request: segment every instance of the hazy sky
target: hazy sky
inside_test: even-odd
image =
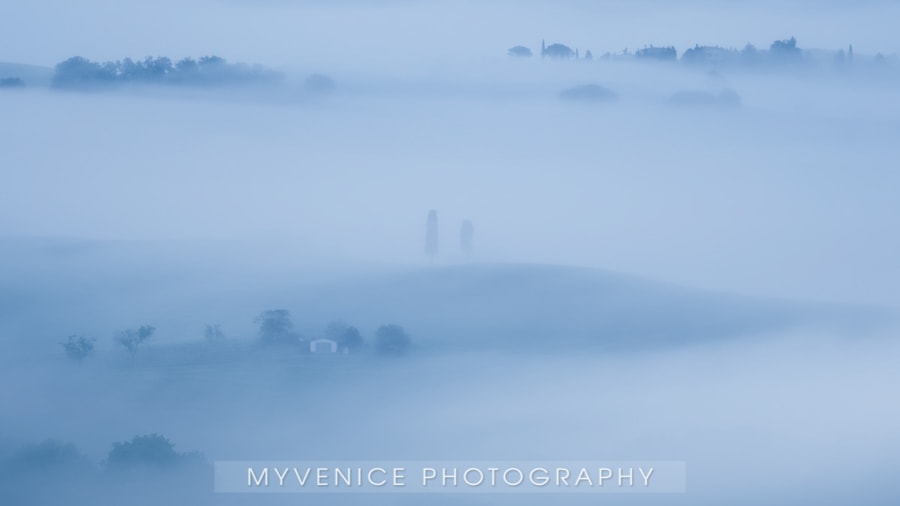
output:
[[[838,48],[853,43],[859,53],[892,52],[900,50],[893,20],[900,18],[900,4],[886,1],[848,1],[752,2],[699,0],[686,2],[565,0],[561,1],[433,1],[399,0],[377,1],[241,0],[147,1],[121,2],[98,0],[40,0],[25,2],[7,2],[0,17],[0,60],[51,65],[75,53],[98,60],[161,54],[179,56],[215,53],[234,59],[278,65],[301,65],[340,61],[361,65],[389,60],[396,64],[436,62],[499,55],[515,43],[538,47],[542,38],[601,53],[646,45],[674,45],[682,51],[696,43],[740,47],[749,42],[766,47],[773,39],[796,36],[804,47]]]

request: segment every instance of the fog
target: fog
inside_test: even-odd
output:
[[[896,341],[841,342],[822,334],[770,336],[753,342],[657,354],[578,357],[568,354],[418,354],[402,364],[359,359],[348,363],[312,363],[290,355],[279,359],[256,352],[228,364],[211,362],[208,352],[169,358],[165,364],[147,356],[132,364],[103,357],[86,364],[5,365],[3,383],[26,379],[18,388],[4,390],[3,405],[15,406],[16,418],[4,417],[3,431],[25,441],[39,441],[48,436],[75,442],[88,461],[103,461],[113,441],[127,441],[135,434],[159,432],[171,437],[179,451],[199,450],[214,459],[349,459],[577,459],[599,454],[620,459],[648,458],[688,461],[688,494],[629,496],[616,500],[636,504],[746,504],[794,502],[892,504],[899,492],[890,477],[896,467],[898,409],[890,400],[898,382]],[[112,502],[136,488],[113,469],[105,472],[81,468],[89,476],[74,483],[65,478],[66,467],[34,470],[35,462],[13,456],[5,475],[37,474],[37,479],[52,480],[54,487],[29,494],[47,502],[56,497],[91,497],[90,504]],[[439,504],[549,503],[547,498],[469,496],[462,502],[450,496],[370,498],[325,495],[316,500],[336,504],[425,502]],[[190,474],[175,500],[222,504],[288,503],[283,497],[212,496],[206,471]],[[151,495],[129,498],[137,504],[153,503],[172,493],[173,477],[164,477]],[[21,498],[23,483],[6,480],[4,490]],[[596,497],[554,499],[581,505]]]
[[[477,227],[477,256],[484,260],[549,262],[601,267],[712,288],[769,295],[888,304],[898,302],[897,236],[886,232],[897,228],[897,175],[885,162],[897,158],[897,88],[839,78],[727,75],[713,79],[701,72],[600,64],[556,71],[550,62],[501,62],[487,74],[398,77],[334,76],[347,89],[319,101],[284,95],[286,90],[263,91],[260,98],[195,97],[190,93],[159,97],[148,92],[79,95],[38,91],[0,96],[13,121],[4,123],[2,227],[5,234],[139,240],[276,239],[305,254],[356,261],[420,262],[423,219],[428,209],[439,210],[447,260],[453,259],[460,221],[471,218]],[[721,81],[741,94],[742,107],[736,110],[687,110],[665,106],[666,98],[681,89],[721,89]],[[573,84],[598,81],[622,94],[619,102],[600,108],[560,103],[555,94]]]
[[[900,176],[893,168],[900,156],[900,50],[891,22],[900,12],[892,2],[510,2],[201,1],[118,4],[45,0],[6,7],[0,22],[0,502],[14,504],[287,504],[308,496],[214,494],[212,471],[216,461],[675,461],[687,464],[686,493],[603,496],[627,504],[896,504],[900,491],[890,480],[897,467],[898,307],[900,303]],[[599,498],[587,495],[315,495],[323,504],[588,504]],[[508,56],[518,44],[530,49],[532,57]],[[553,59],[554,43],[576,53]]]

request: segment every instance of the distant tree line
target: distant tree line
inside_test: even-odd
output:
[[[673,46],[646,46],[633,52],[626,49],[618,53],[605,52],[599,59],[608,60],[631,59],[650,61],[681,61],[687,64],[778,65],[797,65],[813,59],[799,47],[795,37],[773,41],[768,49],[759,49],[748,43],[743,49],[727,48],[715,45],[696,45],[685,50],[679,59],[678,50]],[[578,49],[559,43],[548,44],[542,40],[540,54],[541,58],[557,60],[578,60],[585,61],[594,60],[590,50],[585,51],[582,55]],[[842,48],[833,53],[833,62],[839,65],[851,64],[854,59],[853,45],[849,45],[846,51]],[[532,50],[525,46],[518,45],[506,50],[509,56],[517,58],[528,58],[532,56]],[[879,52],[870,61],[877,65],[882,65],[890,61],[897,61],[897,56],[886,57]]]
[[[311,341],[304,339],[295,331],[290,312],[284,309],[265,310],[253,320],[258,326],[258,334],[260,343],[267,345],[304,345]],[[375,353],[381,355],[404,355],[412,343],[409,335],[401,326],[394,324],[387,324],[379,327],[375,332],[374,349]],[[326,326],[324,337],[334,342],[339,352],[356,353],[363,349],[365,344],[365,339],[357,328],[342,321],[333,321]]]
[[[677,51],[674,46],[662,47],[656,47],[651,45],[650,47],[646,47],[635,52],[635,58],[642,59],[665,61],[673,61],[677,60]]]
[[[273,309],[261,312],[253,321],[258,327],[258,335],[259,343],[266,346],[291,345],[299,345],[302,349],[307,349],[313,339],[305,339],[295,330],[290,311],[283,309]],[[385,324],[376,329],[373,349],[379,355],[404,355],[411,343],[410,335],[400,326],[395,324]],[[326,327],[322,337],[333,342],[336,347],[335,351],[345,353],[356,353],[363,349],[366,343],[358,328],[339,320],[330,322]],[[114,342],[134,357],[142,346],[154,336],[156,328],[150,325],[143,325],[135,329],[131,328],[119,331],[114,334]],[[83,335],[73,334],[60,344],[67,357],[76,362],[81,362],[94,353],[96,340]],[[225,341],[225,335],[220,324],[206,324],[203,331],[204,340],[211,345],[217,345]]]
[[[778,64],[790,63],[795,64],[800,63],[803,59],[802,50],[798,47],[796,38],[792,37],[788,39],[777,40],[772,43],[768,51],[761,51],[753,45],[748,43],[742,50],[712,46],[705,46],[697,45],[685,51],[682,57],[682,61],[693,64],[737,64],[752,65],[765,63]]]
[[[203,455],[197,452],[177,452],[172,442],[164,436],[156,433],[136,436],[129,440],[114,443],[103,462],[97,463],[70,443],[53,440],[23,446],[0,458],[0,500],[4,505],[47,504],[133,504],[138,498],[122,494],[153,491],[154,497],[162,503],[179,504],[197,504],[188,497],[199,497],[200,485],[213,469]],[[186,487],[186,479],[199,485]],[[145,497],[141,496],[139,503],[144,504]],[[84,501],[89,496],[93,501]]]
[[[51,86],[58,88],[89,88],[130,83],[206,86],[266,83],[281,79],[281,74],[258,65],[250,65],[239,63],[229,63],[219,56],[205,56],[198,59],[185,58],[175,62],[167,57],[148,57],[142,60],[133,60],[129,58],[115,61],[95,62],[78,55],[56,64]]]

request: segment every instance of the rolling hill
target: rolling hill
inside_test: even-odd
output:
[[[339,318],[356,325],[369,339],[380,324],[395,323],[406,327],[421,347],[529,349],[547,350],[592,347],[607,349],[639,349],[676,346],[807,327],[820,327],[857,333],[894,320],[895,313],[890,309],[769,299],[695,289],[598,269],[542,264],[467,264],[402,267],[321,266],[315,263],[278,264],[246,251],[233,255],[219,247],[128,243],[21,239],[4,239],[3,245],[0,333],[53,343],[72,332],[94,334],[103,339],[119,329],[147,323],[157,326],[161,342],[198,340],[204,323],[221,322],[228,337],[251,340],[255,335],[254,317],[264,309],[283,308],[291,311],[297,332],[306,337],[320,336],[328,322]]]

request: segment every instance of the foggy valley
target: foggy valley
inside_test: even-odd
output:
[[[900,207],[900,142],[900,48],[888,22],[898,7],[884,1],[776,4],[621,2],[416,2],[204,1],[114,8],[89,0],[78,13],[68,3],[47,0],[12,8],[0,30],[0,504],[76,504],[596,504],[897,504],[899,425]],[[239,494],[214,492],[214,465],[228,461],[376,461],[520,462],[541,461],[672,461],[686,464],[685,493],[536,495],[476,494]],[[168,25],[168,38],[147,27]]]

